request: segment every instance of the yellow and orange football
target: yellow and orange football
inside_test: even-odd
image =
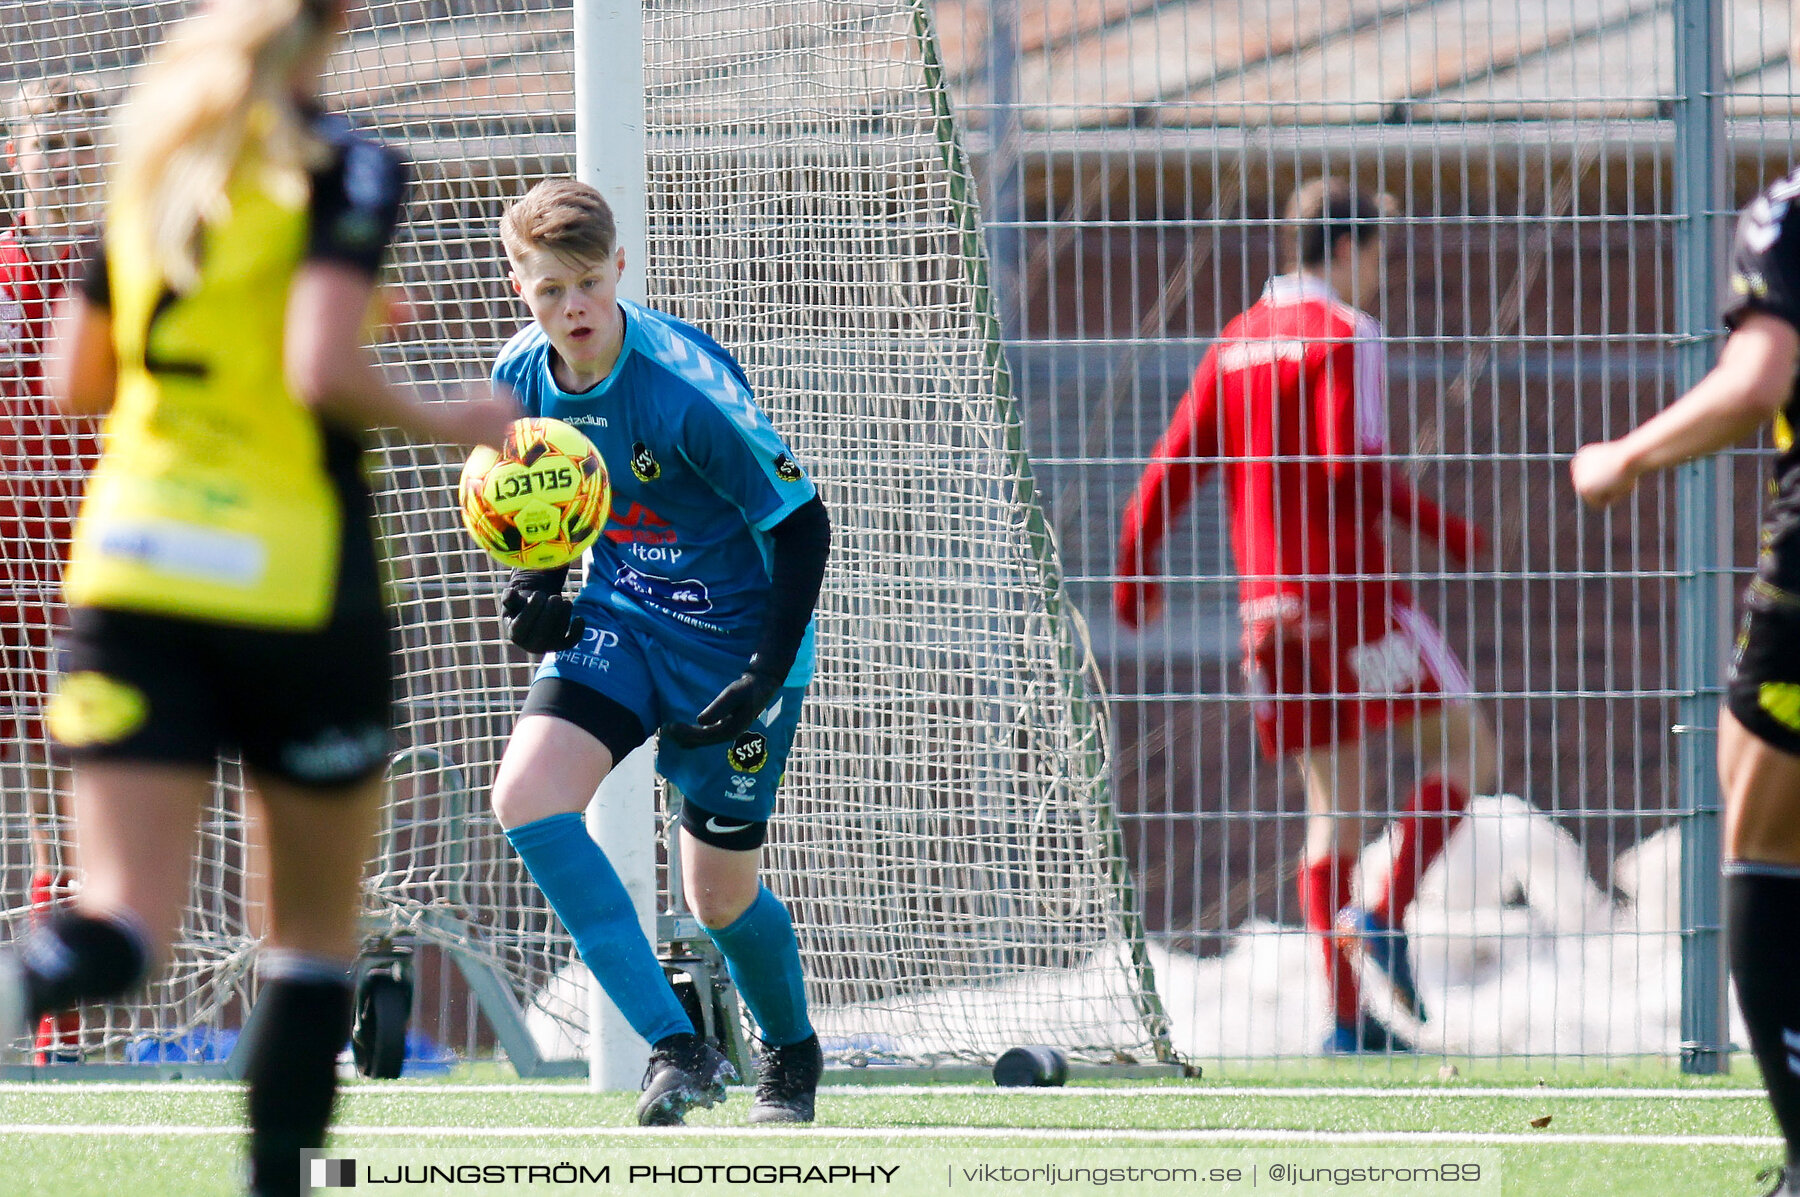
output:
[[[552,418],[526,418],[515,421],[500,451],[479,445],[470,456],[460,477],[459,492],[462,521],[477,543],[502,563],[519,568],[549,569],[574,561],[599,537],[611,507],[611,485],[605,465],[592,443],[576,427]]]

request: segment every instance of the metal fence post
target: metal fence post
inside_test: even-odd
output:
[[[1019,107],[1019,0],[998,0],[990,5],[987,55],[990,101],[986,130],[988,139],[982,198],[994,293],[1004,336],[1009,343],[1022,342],[1026,336],[1024,205],[1021,188],[1021,127]],[[1016,367],[1017,357],[1008,353]]]
[[[1682,948],[1681,1070],[1695,1075],[1727,1072],[1729,1053],[1720,884],[1721,804],[1716,775],[1716,730],[1730,599],[1731,505],[1729,463],[1708,458],[1679,468],[1676,481],[1677,677],[1679,724],[1676,756],[1681,827],[1681,898]],[[1674,256],[1677,385],[1683,392],[1704,377],[1714,358],[1713,336],[1721,297],[1721,244],[1715,230],[1725,207],[1722,43],[1724,33],[1721,0],[1674,0],[1676,89],[1674,103],[1673,189],[1676,213]]]

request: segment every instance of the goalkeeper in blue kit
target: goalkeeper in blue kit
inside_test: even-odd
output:
[[[637,1117],[645,1125],[679,1124],[688,1110],[721,1099],[732,1067],[695,1029],[646,940],[624,886],[584,827],[582,812],[613,765],[661,729],[656,769],[683,794],[678,847],[687,902],[722,953],[764,1045],[751,1123],[811,1122],[822,1057],[808,1014],[797,942],[786,907],[759,879],[760,853],[813,668],[812,614],[829,551],[829,521],[811,481],[756,405],[742,368],[712,339],[690,325],[616,296],[625,261],[606,200],[586,184],[559,179],[542,182],[507,209],[500,226],[514,285],[535,318],[499,354],[492,375],[517,391],[528,415],[556,418],[580,428],[598,448],[613,481],[613,514],[589,555],[585,584],[572,600],[564,594],[568,568],[514,571],[501,598],[501,627],[514,646],[544,656],[501,762],[491,798],[496,817],[607,995],[652,1049]]]

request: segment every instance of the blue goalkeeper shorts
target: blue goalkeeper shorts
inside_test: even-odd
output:
[[[575,647],[546,657],[535,676],[525,713],[548,713],[582,726],[611,747],[617,760],[667,722],[691,722],[725,687],[742,675],[744,664],[645,634],[597,603],[577,602],[575,611],[587,624],[582,640]],[[664,739],[658,744],[656,771],[679,790],[685,801],[721,819],[760,823],[769,819],[800,719],[805,687],[783,688],[748,729],[729,742],[698,748],[684,748]],[[564,700],[545,702],[542,695],[570,682],[604,696],[636,716],[643,732],[634,743],[621,743],[616,728],[591,727],[583,703]]]

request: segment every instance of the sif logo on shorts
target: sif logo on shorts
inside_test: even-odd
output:
[[[768,758],[768,748],[766,738],[763,734],[755,731],[746,731],[739,736],[728,751],[728,760],[732,769],[740,773],[755,773],[763,768]]]
[[[85,671],[63,677],[45,711],[45,723],[52,737],[64,745],[75,748],[122,741],[143,726],[149,712],[148,700],[136,686],[99,672]]]
[[[1800,731],[1800,685],[1784,682],[1761,682],[1758,691],[1758,703],[1769,716],[1790,730]]]

